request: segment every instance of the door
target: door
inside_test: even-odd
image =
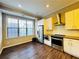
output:
[[[38,38],[39,42],[44,43],[44,26],[43,25],[39,25],[38,28]]]

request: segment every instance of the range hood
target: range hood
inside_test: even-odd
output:
[[[57,14],[56,16],[57,22],[55,25],[60,26],[60,25],[64,25],[61,21],[61,14]]]

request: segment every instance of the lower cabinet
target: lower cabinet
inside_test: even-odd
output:
[[[64,51],[67,53],[79,58],[79,40],[72,39],[64,38]]]
[[[49,36],[47,41],[47,39],[44,39],[44,44],[49,45],[47,46],[51,46],[51,36]]]
[[[71,48],[70,50],[71,46],[70,39],[63,38],[65,39],[63,40],[64,42],[64,46],[63,44],[64,50],[65,52],[71,54]]]
[[[72,40],[71,45],[73,46],[71,47],[72,55],[73,55],[77,57],[79,57],[79,40]]]

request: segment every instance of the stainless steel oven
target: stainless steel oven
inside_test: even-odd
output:
[[[52,47],[57,49],[63,51],[63,39],[64,35],[56,34],[54,35],[52,35],[51,38]]]

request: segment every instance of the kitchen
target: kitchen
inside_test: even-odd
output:
[[[0,59],[79,59],[79,1],[77,0],[0,0]]]
[[[79,49],[79,24],[78,26],[79,22],[79,19],[78,21],[79,17],[78,14],[79,16],[79,9],[78,4],[74,4],[76,5],[72,5],[59,11],[57,12],[59,13],[56,13],[52,16],[48,18],[43,19],[38,21],[39,24],[37,24],[39,25],[42,24],[40,25],[44,25],[44,44],[49,45],[47,46],[52,46],[52,47],[57,49],[61,51],[63,51],[71,55],[75,56],[79,58],[79,51],[78,53]],[[59,44],[61,41],[62,46],[61,44],[61,46],[57,44],[57,40],[55,45],[54,46],[55,40],[53,43],[52,40],[54,39],[58,39],[61,38],[61,35],[62,37],[62,42],[61,39],[60,40]]]

